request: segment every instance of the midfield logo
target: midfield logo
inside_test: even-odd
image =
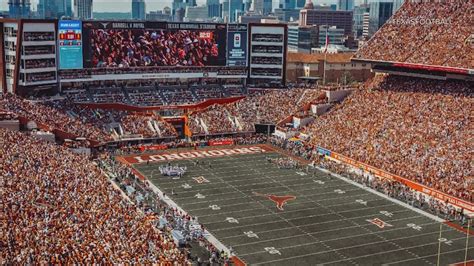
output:
[[[289,200],[293,200],[296,199],[296,196],[287,195],[283,196],[280,196],[269,194],[270,195],[254,192],[255,195],[265,197],[272,201],[276,203],[277,208],[282,211],[284,210],[283,207]]]

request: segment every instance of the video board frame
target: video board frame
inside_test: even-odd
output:
[[[83,41],[83,54],[84,68],[101,68],[106,67],[113,68],[154,67],[166,66],[181,67],[198,66],[202,67],[227,66],[227,24],[207,23],[175,23],[167,22],[95,21],[83,21],[82,25]],[[110,42],[101,45],[101,41],[108,38],[98,38],[97,33],[109,37],[112,33],[114,38],[118,40],[120,47],[111,47],[117,50],[112,53],[107,46]],[[122,57],[115,57],[118,53]],[[171,59],[174,57],[178,58],[178,60]]]

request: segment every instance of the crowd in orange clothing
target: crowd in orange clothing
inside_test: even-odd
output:
[[[141,212],[132,204],[123,198],[118,190],[114,189],[107,179],[88,158],[70,152],[64,148],[26,135],[22,133],[0,129],[0,138],[2,142],[2,152],[0,152],[0,171],[2,192],[1,197],[0,240],[2,247],[0,251],[0,264],[147,264],[163,262],[187,264],[187,256],[184,251],[177,248],[169,232],[156,230],[145,214]]]
[[[200,121],[202,120],[207,127],[209,134],[213,134],[227,132],[246,132],[255,131],[254,124],[275,124],[298,111],[309,103],[318,99],[322,92],[317,89],[310,89],[297,88],[288,90],[276,90],[252,93],[247,97],[233,103],[225,105],[214,105],[203,111],[194,113],[190,115],[190,122],[191,131],[198,134],[206,133]]]
[[[166,122],[156,115],[140,114],[133,114],[123,111],[110,110],[90,109],[76,105],[70,101],[66,100],[39,102],[30,101],[11,95],[8,94],[4,95],[0,95],[0,110],[5,110],[17,115],[47,126],[51,130],[56,129],[81,137],[101,142],[113,141],[111,123],[120,123],[126,134],[139,134],[145,137],[153,137],[157,138],[176,137],[177,135],[176,131],[172,125]],[[148,121],[153,122],[150,127]]]
[[[472,0],[434,1],[430,0],[415,1],[411,0],[406,2],[356,54],[354,57],[375,60],[401,62],[467,68],[474,68],[474,50],[472,32],[472,12]]]
[[[326,114],[319,118],[305,130],[311,137],[310,143],[315,146],[320,146],[373,166],[412,180],[463,199],[473,200],[474,178],[472,171],[472,128],[470,124],[474,103],[471,84],[467,82],[455,81],[442,81],[392,76],[379,76],[365,88],[356,91],[342,103]]]

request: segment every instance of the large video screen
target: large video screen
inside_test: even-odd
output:
[[[191,23],[141,22],[84,22],[83,31],[87,37],[84,41],[84,49],[88,49],[84,53],[84,65],[88,68],[114,68],[172,66],[226,66],[226,37],[227,29],[225,24]]]
[[[59,21],[58,26],[59,66],[60,69],[83,69],[83,64],[82,33],[82,28],[81,21]]]

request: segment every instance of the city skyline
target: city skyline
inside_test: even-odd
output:
[[[117,0],[113,1],[113,3],[109,0],[93,0],[93,12],[131,12],[131,0]],[[146,12],[160,10],[167,6],[171,7],[172,0],[145,0],[146,4]],[[337,4],[337,0],[313,0],[313,4]],[[0,6],[0,10],[8,10],[8,6],[7,1],[1,1]],[[31,0],[32,10],[36,11],[39,0]],[[277,8],[280,1],[278,0],[272,0],[273,8]],[[206,4],[206,0],[197,0],[197,5],[202,5]],[[355,3],[357,5],[364,1],[360,0],[361,1],[356,0]]]

